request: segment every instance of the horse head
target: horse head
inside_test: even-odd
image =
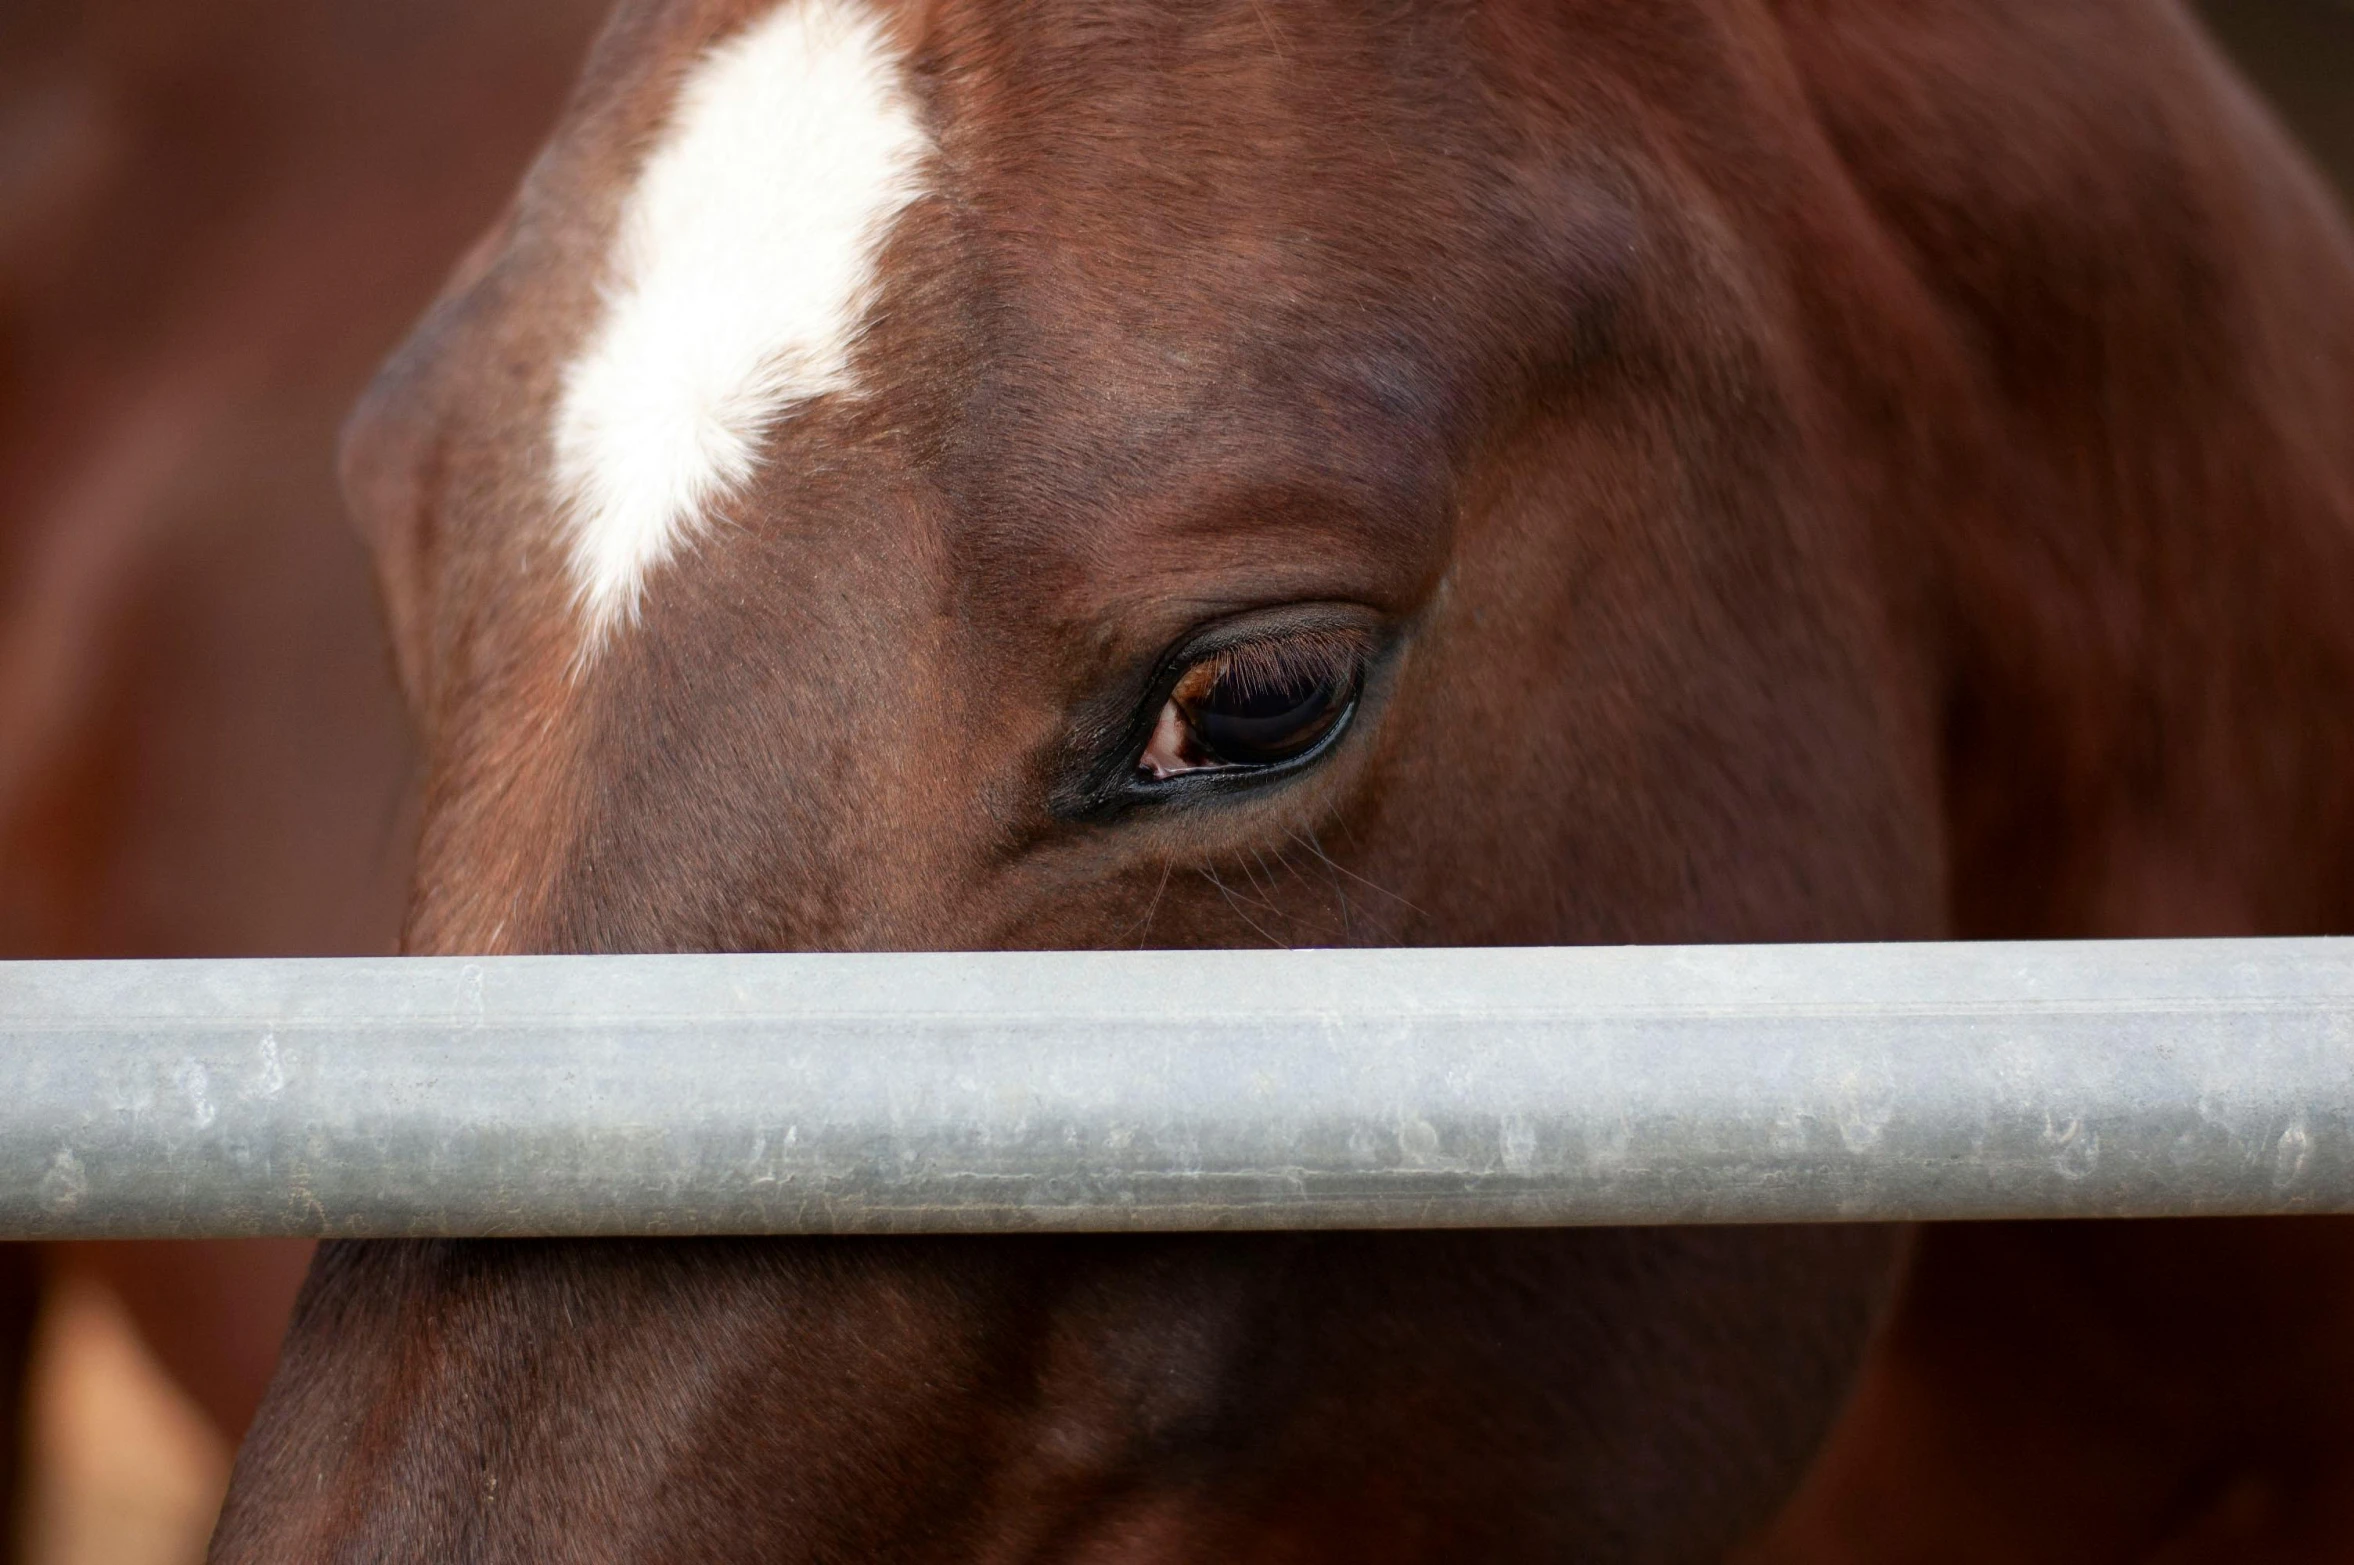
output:
[[[2294,189],[2258,212],[2169,138],[2213,131],[2250,168],[2279,163],[2176,18],[2140,5],[1947,7],[1900,23],[1872,4],[1440,4],[649,0],[623,6],[518,201],[379,380],[347,437],[346,486],[374,551],[430,773],[409,948],[426,953],[1878,939],[2116,930],[2307,893],[2193,844],[2192,809],[2136,815],[2163,863],[2118,847],[2108,761],[2131,747],[2140,546],[2166,450],[2151,388],[2185,365],[2244,362],[2180,324],[2212,289],[2270,320],[2279,291],[2218,259],[2247,225],[2313,223]],[[1786,1493],[1839,1399],[1893,1261],[1887,1232],[1829,1231],[331,1247],[222,1523],[216,1558],[416,1558],[1712,1558]]]

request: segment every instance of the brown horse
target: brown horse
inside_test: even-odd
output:
[[[1844,939],[2305,930],[2354,926],[2354,248],[2315,184],[2174,8],[2146,0],[1687,0],[1421,4],[655,0],[623,7],[520,201],[381,380],[350,434],[345,479],[375,551],[430,769],[409,948],[435,952]],[[1713,1559],[1772,1515],[1841,1402],[1895,1263],[1895,1235],[1858,1229],[1026,1240],[335,1245],[320,1257],[216,1538],[216,1559]],[[1825,1506],[1870,1505],[1919,1417],[1825,1469]],[[1953,1348],[1918,1288],[1875,1386]],[[2125,1508],[2110,1536],[2165,1539],[2201,1518]],[[2037,1558],[2032,1526],[1989,1552]]]

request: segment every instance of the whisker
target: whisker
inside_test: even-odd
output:
[[[1266,887],[1262,898],[1272,910],[1288,914],[1276,900],[1277,881],[1262,851],[1254,846],[1250,852],[1266,882]],[[1257,877],[1253,876],[1253,886],[1257,887]]]
[[[1273,936],[1246,913],[1223,882],[1212,869],[1206,867],[1196,870],[1216,887],[1232,911],[1250,928],[1271,945],[1279,949],[1285,949],[1284,943]]]
[[[1319,847],[1317,851],[1327,864],[1341,874],[1380,894],[1397,902],[1418,916],[1428,918],[1429,914],[1407,898],[1367,878],[1332,859]],[[1344,824],[1341,828],[1345,833],[1347,829]]]
[[[1249,866],[1238,857],[1235,861],[1236,868],[1241,871],[1249,885],[1249,900],[1269,914],[1280,915],[1284,912],[1271,898],[1267,891],[1262,888]]]
[[[1306,878],[1288,852],[1280,847],[1273,850],[1274,862],[1283,867],[1293,875],[1295,880],[1307,885]],[[1272,870],[1269,879],[1273,880]]]
[[[1309,849],[1323,866],[1339,912],[1344,944],[1356,944],[1350,900],[1332,862],[1311,833],[1294,831],[1289,834]]]
[[[1166,891],[1173,868],[1173,862],[1164,861],[1162,872],[1146,911],[1140,930],[1137,949],[1141,950],[1149,948],[1149,933],[1158,908]]]
[[[1266,885],[1262,888],[1259,875],[1238,858],[1237,867],[1241,869],[1253,893],[1253,899],[1270,917],[1271,921],[1280,920],[1288,924],[1296,924],[1296,918],[1275,898],[1275,888],[1272,875],[1268,875]],[[1297,935],[1295,931],[1288,931],[1284,944],[1288,947],[1299,943],[1290,935]],[[1265,870],[1264,862],[1253,849],[1252,856],[1259,861],[1260,869]]]
[[[1285,850],[1277,848],[1272,851],[1274,865],[1280,865],[1290,873],[1298,884],[1313,890],[1311,883]],[[1286,915],[1294,924],[1310,931],[1313,936],[1320,940],[1328,936],[1330,927],[1303,914],[1287,911]],[[1268,853],[1254,847],[1251,851],[1265,872],[1271,897],[1277,882],[1273,866],[1268,863]]]

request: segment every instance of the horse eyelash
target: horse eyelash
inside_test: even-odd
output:
[[[1371,650],[1371,637],[1352,629],[1317,629],[1255,638],[1212,651],[1189,667],[1179,685],[1201,693],[1231,682],[1244,694],[1346,681],[1357,676]]]

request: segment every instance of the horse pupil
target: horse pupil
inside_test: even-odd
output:
[[[1336,719],[1342,706],[1343,685],[1338,680],[1309,678],[1273,684],[1218,681],[1189,715],[1199,744],[1217,760],[1231,764],[1268,765],[1296,757],[1314,746]]]

